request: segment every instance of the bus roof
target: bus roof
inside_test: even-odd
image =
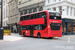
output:
[[[50,12],[57,13],[55,12],[59,13],[60,13],[60,12],[49,10],[47,11]]]
[[[22,15],[21,14],[21,18],[23,16],[34,14],[41,12],[48,11],[49,12],[58,13],[60,12],[49,10],[45,10],[41,11],[28,14]]]

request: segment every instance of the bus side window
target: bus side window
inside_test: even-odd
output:
[[[27,16],[24,16],[24,20],[27,20]]]
[[[46,17],[47,16],[46,12],[42,12],[42,17]]]
[[[30,29],[30,26],[26,26],[27,30],[30,30],[29,27]]]
[[[31,19],[35,19],[33,18],[35,17],[33,13],[31,16]]]
[[[35,30],[38,30],[38,25],[36,25],[35,28]]]
[[[33,25],[30,25],[29,29],[31,30],[35,30],[33,28]]]
[[[32,19],[32,15],[30,15],[30,19]]]
[[[23,15],[22,20],[25,20]]]
[[[37,15],[37,18],[41,18],[42,16],[41,12],[40,14],[39,12]]]
[[[20,21],[22,21],[22,17],[20,17]]]
[[[47,26],[48,25],[44,24],[42,26],[42,30],[44,30]]]
[[[22,26],[22,29],[25,30],[26,30],[26,26]]]
[[[24,17],[21,17],[20,21],[23,21],[24,19]]]
[[[34,15],[33,13],[30,17],[30,19],[35,19],[36,17],[35,13]]]
[[[36,30],[42,30],[42,26],[40,25],[35,25],[34,28]]]
[[[28,15],[27,18],[28,21],[30,19],[30,15]]]
[[[37,18],[37,14],[35,14],[35,18]]]
[[[36,18],[36,14],[32,14],[34,15],[33,18],[34,20]]]

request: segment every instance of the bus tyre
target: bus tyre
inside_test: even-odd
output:
[[[25,36],[25,31],[23,34],[24,38]]]
[[[41,34],[39,32],[37,35],[38,38],[41,38]]]

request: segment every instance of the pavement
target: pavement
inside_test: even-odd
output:
[[[24,37],[19,36],[18,33],[14,34],[16,33],[11,33],[11,35],[5,35],[3,36],[3,40],[0,40],[0,43],[12,42],[17,41],[24,39]]]

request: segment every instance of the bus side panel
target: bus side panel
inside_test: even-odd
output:
[[[43,30],[34,30],[34,32],[33,36],[36,37],[37,37],[38,33],[42,34],[41,35],[41,37],[48,37],[48,33],[47,33]]]
[[[48,29],[47,26],[42,34],[43,36],[41,37],[48,37]]]
[[[44,18],[40,18],[36,19],[32,19],[23,21],[20,21],[20,25],[33,25],[44,24]]]
[[[22,36],[25,31],[25,36],[30,36],[30,30],[22,30]]]
[[[34,30],[34,32],[33,36],[36,37],[37,37],[37,34],[40,33],[41,34],[41,38],[42,36],[43,30]]]
[[[34,30],[33,33],[33,37],[37,37],[37,30]]]

